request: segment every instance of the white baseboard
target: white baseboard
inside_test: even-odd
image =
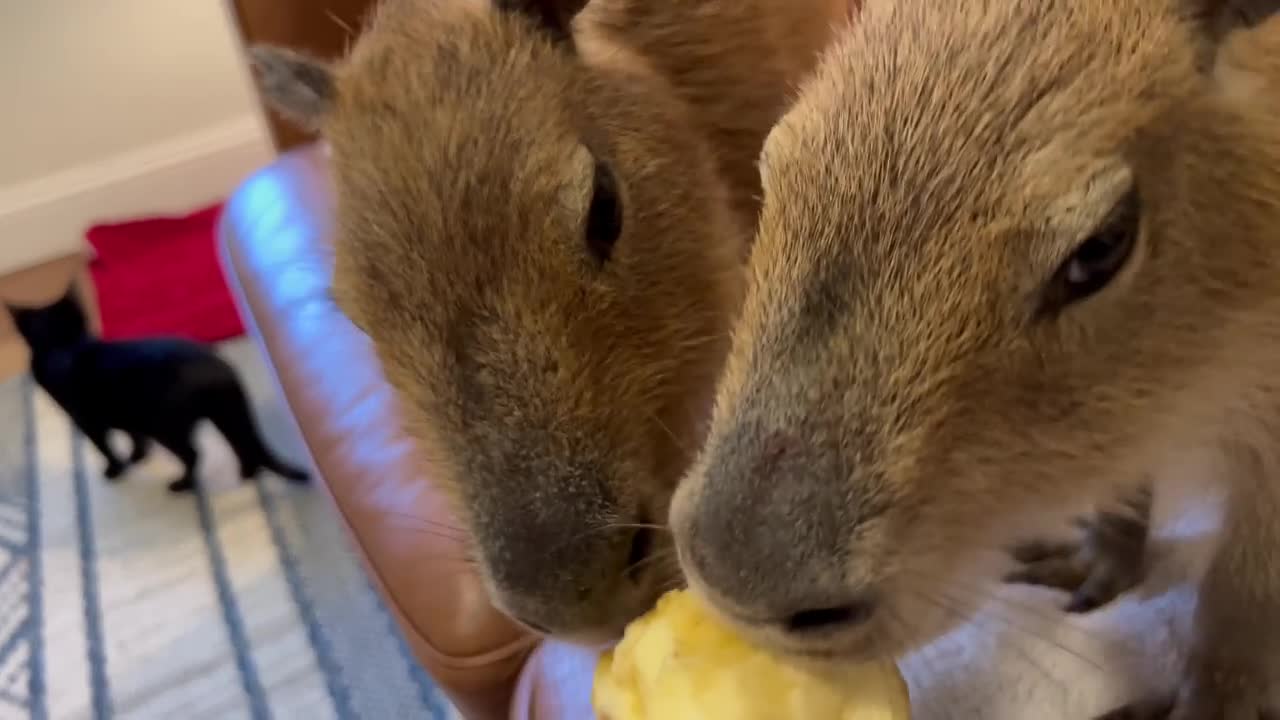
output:
[[[251,115],[103,160],[23,183],[0,188],[0,275],[85,250],[84,232],[92,225],[148,214],[179,214],[225,198],[248,175],[269,161],[274,155],[269,136],[259,116]]]

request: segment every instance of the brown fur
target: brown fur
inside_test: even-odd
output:
[[[1045,2],[873,0],[766,142],[763,158],[765,198],[746,299],[704,452],[673,501],[672,524],[689,583],[761,641],[791,653],[854,657],[898,653],[941,632],[955,617],[938,611],[939,600],[1025,530],[1026,521],[1122,497],[1185,452],[1213,453],[1233,496],[1223,548],[1203,586],[1194,658],[1174,718],[1257,718],[1280,683],[1280,378],[1280,19],[1253,30],[1236,30],[1239,8],[1208,0],[1050,0]],[[1072,254],[1134,183],[1141,202],[1141,232],[1133,254],[1107,287],[1073,305],[1046,311],[1047,288]],[[1252,4],[1262,14],[1276,11],[1275,1]]]
[[[334,293],[345,312],[371,336],[389,379],[412,411],[412,433],[432,455],[434,473],[453,490],[477,546],[479,567],[500,606],[531,624],[571,639],[593,641],[613,636],[677,579],[668,539],[648,526],[665,520],[670,494],[700,441],[741,293],[741,264],[758,209],[760,190],[755,161],[766,134],[840,19],[844,1],[700,0],[595,0],[575,20],[572,38],[560,26],[578,2],[505,2],[507,12],[475,0],[390,0],[327,83],[293,55],[260,50],[259,66],[286,111],[291,97],[305,122],[309,108],[322,107],[319,124],[333,149],[339,220]],[[618,181],[623,210],[622,236],[606,263],[590,256],[583,236],[595,161],[606,164]]]

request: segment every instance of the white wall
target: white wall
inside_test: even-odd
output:
[[[270,158],[269,142],[224,0],[0,0],[0,156],[0,273],[81,248],[84,230],[93,223],[152,213],[183,212],[225,196],[243,176]]]

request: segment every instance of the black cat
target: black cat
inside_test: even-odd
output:
[[[194,427],[206,418],[225,436],[239,460],[241,477],[251,480],[264,468],[297,483],[308,482],[308,473],[276,458],[264,443],[254,423],[245,391],[234,369],[208,347],[182,339],[162,338],[115,342],[100,341],[91,335],[74,288],[52,305],[38,308],[8,307],[18,329],[30,347],[32,374],[39,385],[61,406],[106,459],[105,477],[117,480],[130,465],[144,459],[153,440],[172,452],[185,465],[183,475],[168,486],[173,493],[193,490],[198,454],[192,442]],[[128,433],[133,443],[132,454],[122,462],[106,441],[110,429]]]

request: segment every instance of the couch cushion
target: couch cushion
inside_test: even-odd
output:
[[[248,325],[264,349],[325,485],[403,630],[414,653],[468,718],[505,718],[516,677],[535,641],[494,609],[466,558],[467,546],[441,492],[432,482],[429,465],[402,430],[396,400],[383,378],[369,342],[338,310],[328,295],[333,239],[332,188],[322,147],[310,146],[289,153],[245,182],[228,203],[221,226],[226,258]]]

